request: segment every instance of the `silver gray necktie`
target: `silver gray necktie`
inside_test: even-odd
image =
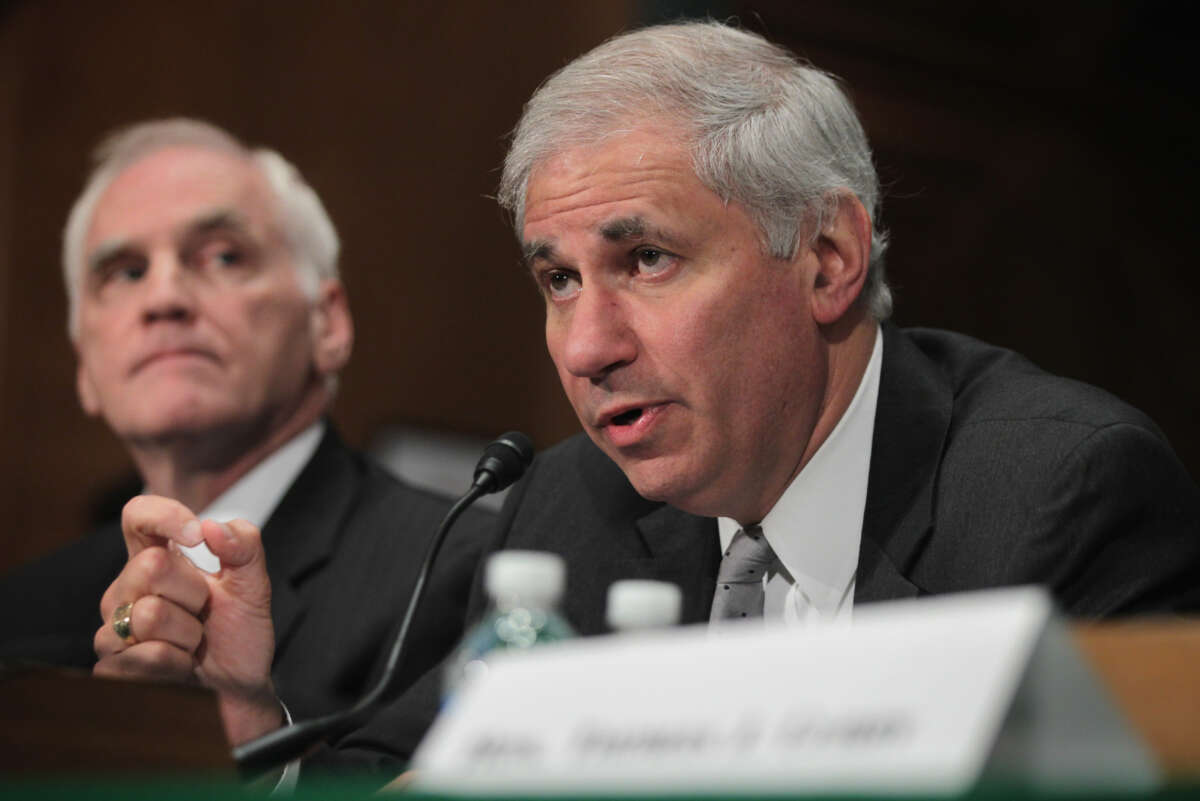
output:
[[[710,616],[710,622],[762,616],[764,601],[763,576],[776,557],[759,526],[750,526],[738,531],[732,540],[721,561]]]

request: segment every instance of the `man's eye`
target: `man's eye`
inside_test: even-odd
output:
[[[123,260],[110,263],[103,268],[98,274],[101,285],[106,285],[137,282],[144,278],[147,272],[147,265],[139,261],[131,260]]]
[[[216,268],[239,267],[245,265],[248,261],[246,249],[226,241],[211,241],[193,252],[193,257],[198,266],[211,266]]]
[[[545,283],[547,293],[552,299],[560,300],[568,298],[575,294],[579,288],[579,281],[573,274],[559,270],[554,270],[546,274]]]
[[[243,252],[241,250],[233,248],[222,248],[213,250],[207,255],[207,259],[220,266],[238,266],[244,263],[245,259]]]
[[[645,247],[638,249],[635,253],[636,262],[638,271],[643,274],[651,276],[661,274],[670,268],[675,262],[675,258],[672,254],[658,249]]]
[[[229,265],[234,265],[240,263],[242,260],[242,255],[239,251],[232,250],[221,251],[217,256],[217,258],[222,264]]]

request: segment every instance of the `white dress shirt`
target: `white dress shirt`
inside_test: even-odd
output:
[[[851,403],[831,433],[760,523],[763,533],[777,556],[764,578],[764,619],[780,619],[795,625],[827,621],[850,621],[866,497],[882,356],[882,333],[877,327],[873,352]],[[740,525],[732,518],[717,518],[722,553],[727,550]]]
[[[326,423],[321,419],[305,429],[264,459],[200,512],[198,518],[224,522],[234,519],[244,519],[261,530],[292,484],[314,454],[324,433]],[[219,561],[202,542],[196,546],[180,548],[196,566],[210,573],[219,571]]]

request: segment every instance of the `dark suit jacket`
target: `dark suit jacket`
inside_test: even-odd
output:
[[[346,448],[331,427],[263,529],[276,640],[273,674],[279,694],[297,720],[332,711],[352,703],[379,672],[391,634],[405,608],[428,543],[450,504],[448,500],[402,484],[357,453]],[[87,667],[94,663],[91,640],[101,623],[98,610],[100,596],[126,563],[126,551],[118,524],[113,524],[62,550],[15,572],[0,583],[0,656]],[[419,646],[409,649],[398,688],[425,672],[458,640],[475,563],[495,523],[492,513],[468,510],[445,541],[409,638]]]
[[[1200,611],[1200,492],[1153,423],[1144,415],[1097,388],[1048,375],[1017,354],[945,331],[899,329],[885,324],[883,360],[855,594],[858,603],[1026,583],[1046,584],[1068,614],[1091,617],[1147,612]],[[563,612],[581,634],[603,633],[607,587],[620,578],[648,578],[675,582],[683,590],[683,622],[707,621],[720,558],[716,522],[638,496],[618,467],[582,434],[539,455],[524,480],[511,490],[490,549],[531,549],[561,553],[569,566]],[[344,738],[336,755],[325,754],[324,766],[379,764],[384,757],[407,759],[437,709],[440,680],[432,673],[362,729]],[[487,604],[478,574],[468,617],[477,620]]]
[[[1095,387],[1048,375],[1017,354],[942,330],[902,330],[885,324],[883,360],[855,594],[855,604],[1033,582],[1047,586],[1068,614],[1091,617],[1148,612],[1200,610],[1200,492],[1157,428],[1145,415]],[[539,456],[528,476],[508,500],[494,548],[553,550],[568,560],[565,615],[585,634],[602,632],[606,587],[620,578],[652,578],[676,582],[684,591],[684,622],[707,621],[720,556],[715,522],[639,497],[617,466],[582,434]],[[479,615],[486,600],[477,588],[470,615]]]

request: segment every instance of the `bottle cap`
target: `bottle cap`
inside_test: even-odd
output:
[[[606,618],[609,626],[615,631],[668,626],[678,623],[681,613],[682,595],[679,587],[672,583],[647,580],[623,580],[612,583],[608,589]]]
[[[565,561],[556,554],[546,552],[510,550],[493,553],[488,559],[485,576],[485,587],[490,597],[496,600],[512,601],[518,598],[521,602],[544,606],[554,606],[561,596],[565,585]]]

